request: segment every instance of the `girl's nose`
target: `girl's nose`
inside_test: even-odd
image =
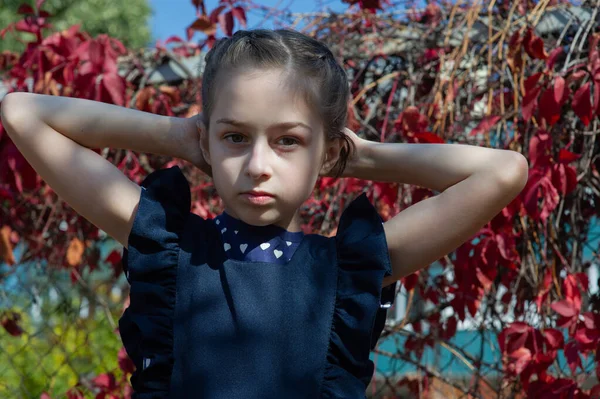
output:
[[[254,179],[257,179],[263,176],[271,176],[270,163],[269,164],[271,150],[266,139],[258,139],[253,145],[249,155],[247,170],[248,175]]]

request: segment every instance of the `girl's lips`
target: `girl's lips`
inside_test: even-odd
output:
[[[255,195],[248,193],[243,193],[242,196],[248,201],[254,204],[261,205],[265,204],[275,199],[272,196],[268,195]]]
[[[273,195],[267,192],[257,191],[247,191],[249,192],[245,192],[242,194],[247,194],[257,196],[273,196]]]

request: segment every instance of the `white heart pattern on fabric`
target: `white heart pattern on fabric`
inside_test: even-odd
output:
[[[263,243],[260,245],[261,249],[265,250],[270,247],[270,243]]]
[[[222,233],[226,232],[227,228],[223,228],[221,231],[221,233]]]
[[[227,251],[231,248],[231,245],[228,243],[224,243],[224,250]]]
[[[278,258],[283,254],[283,252],[276,249],[274,251],[275,256]]]
[[[238,234],[238,231],[236,230],[233,232],[236,234]]]
[[[291,246],[292,244],[292,242],[288,241],[286,241],[287,246]]]
[[[220,220],[218,219],[217,218],[215,222],[218,226],[220,224]]]
[[[248,244],[241,244],[240,247],[241,252],[244,253],[248,246]]]

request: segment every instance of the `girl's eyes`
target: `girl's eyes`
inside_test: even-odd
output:
[[[301,143],[298,139],[291,137],[284,137],[279,141],[288,140],[289,140],[293,143],[288,145],[284,144],[284,146],[289,147],[299,144]],[[230,134],[223,137],[225,139],[227,139],[233,137],[244,137],[243,135],[233,133],[235,134]],[[241,141],[230,141],[230,143],[236,144],[241,143]]]

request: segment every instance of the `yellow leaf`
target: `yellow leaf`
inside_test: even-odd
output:
[[[73,267],[78,265],[82,262],[82,257],[85,247],[83,242],[77,238],[75,238],[71,241],[67,251],[67,263]]]

